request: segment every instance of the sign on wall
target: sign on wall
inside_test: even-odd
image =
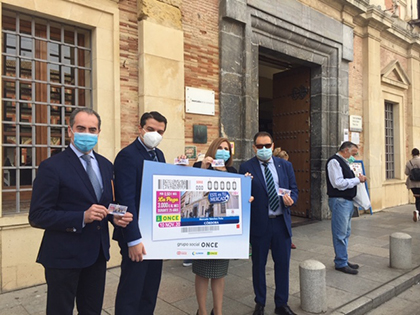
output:
[[[214,91],[195,88],[190,87],[186,87],[186,112],[188,113],[208,115],[215,115],[215,95]]]
[[[362,130],[362,117],[360,116],[354,115],[350,115],[350,131],[361,132]]]

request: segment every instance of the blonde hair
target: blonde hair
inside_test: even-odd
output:
[[[228,166],[232,166],[233,162],[232,151],[231,145],[228,139],[223,137],[219,137],[214,140],[213,141],[210,145],[205,155],[206,156],[211,156],[214,160],[217,151],[222,142],[227,142],[229,148],[230,158],[225,162],[225,166],[228,167]]]
[[[289,156],[287,152],[283,150],[282,150],[279,155],[280,158],[287,160],[289,159]]]
[[[278,157],[280,157],[280,154],[282,150],[281,151],[281,147],[276,147],[278,148],[275,148],[273,152],[273,156]]]
[[[275,148],[273,152],[273,156],[278,157],[283,159],[288,160],[289,156],[287,152],[286,151],[281,149],[281,147],[276,147],[278,148]]]

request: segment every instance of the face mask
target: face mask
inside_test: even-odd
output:
[[[144,144],[149,148],[154,148],[158,146],[162,139],[162,136],[156,131],[152,131],[154,132],[146,132],[143,137]]]
[[[350,164],[354,163],[355,159],[354,156],[351,156],[347,159],[349,163]]]
[[[264,147],[261,149],[257,149],[257,158],[258,158],[263,161],[268,161],[272,156],[272,148],[268,149]]]
[[[226,150],[220,149],[218,149],[215,155],[215,159],[223,159],[225,162],[229,160],[230,156],[230,152]]]
[[[73,132],[74,136],[74,144],[78,150],[84,153],[91,151],[96,144],[97,144],[98,138],[98,134],[84,133]]]

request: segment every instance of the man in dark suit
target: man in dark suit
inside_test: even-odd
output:
[[[144,159],[148,160],[165,163],[165,159],[162,151],[156,148],[159,144],[166,129],[167,119],[159,113],[154,111],[142,114],[139,127],[139,137],[132,143],[120,151],[115,160],[115,184],[117,202],[128,207],[128,211],[132,213],[134,222],[125,229],[118,229],[114,231],[113,239],[118,241],[122,258],[120,279],[117,292],[115,310],[115,315],[153,315],[160,283],[162,268],[162,260],[142,260],[146,252],[138,222]],[[149,212],[150,209],[143,209]]]
[[[250,238],[252,249],[252,272],[256,306],[253,315],[263,315],[266,301],[266,284],[265,269],[270,246],[275,266],[275,314],[281,314],[290,315],[295,314],[288,305],[289,285],[289,270],[291,246],[291,216],[289,207],[297,202],[298,192],[293,168],[291,163],[283,159],[272,156],[274,145],[272,137],[268,132],[258,132],[254,137],[253,148],[256,156],[241,165],[239,173],[244,174],[249,173],[253,176],[252,185],[252,194],[255,198],[251,205],[251,219]],[[281,197],[278,194],[279,188],[284,188],[290,190],[290,195],[286,194]]]
[[[49,158],[40,164],[33,188],[29,217],[30,224],[34,227],[45,229],[43,238],[37,259],[44,267],[48,290],[47,299],[47,314],[56,315],[73,314],[75,298],[79,314],[101,314],[105,284],[106,262],[109,258],[108,206],[113,200],[112,184],[113,176],[112,164],[107,159],[92,151],[97,141],[100,130],[100,116],[90,108],[77,109],[71,114],[68,135],[71,139],[71,144],[64,151]],[[123,216],[114,216],[113,223],[125,227],[132,219],[131,213]],[[89,176],[97,176],[93,183]]]

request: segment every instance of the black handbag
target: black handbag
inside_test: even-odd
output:
[[[416,167],[415,168],[411,161],[410,160],[410,164],[411,164],[413,168],[410,170],[410,174],[409,175],[410,180],[415,181],[420,181],[420,168]]]

